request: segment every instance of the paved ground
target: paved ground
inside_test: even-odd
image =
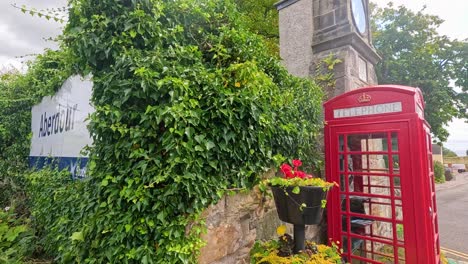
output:
[[[454,180],[441,184],[436,185],[437,206],[438,214],[440,239],[442,252],[443,250],[447,257],[459,261],[466,261],[457,263],[468,263],[468,173],[464,173],[462,174],[457,174]]]

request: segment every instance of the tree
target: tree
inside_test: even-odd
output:
[[[446,157],[458,157],[458,155],[453,151],[445,147],[443,147],[443,156]]]
[[[446,141],[449,134],[445,126],[454,118],[467,118],[468,92],[468,42],[464,41],[452,40],[445,36],[437,33],[437,29],[444,21],[436,16],[425,14],[424,9],[418,12],[413,12],[402,6],[394,8],[392,4],[385,8],[377,8],[371,3],[374,46],[383,59],[376,67],[379,83],[391,83],[419,87],[422,91],[426,102],[425,116],[430,125],[435,139],[442,142]],[[261,35],[268,40],[269,47],[275,47],[278,42],[278,14],[272,5],[277,1],[265,0],[260,1],[244,0],[235,0],[242,17],[251,31]],[[277,57],[278,51],[270,48],[271,54]]]
[[[277,56],[279,55],[279,28],[278,30],[279,19],[278,12],[274,5],[278,0],[234,0],[244,22],[249,30],[254,33],[262,36],[266,41],[267,46],[272,55]]]
[[[423,9],[417,12],[413,12],[402,5],[396,8],[390,3],[386,8],[377,8],[373,5],[373,32],[374,44],[382,59],[376,68],[379,83],[388,83],[406,85],[421,88],[426,103],[425,116],[430,125],[435,138],[442,142],[446,141],[449,134],[445,126],[454,118],[468,119],[467,109],[468,103],[467,86],[468,70],[468,43],[465,41],[451,40],[447,36],[438,34],[437,29],[444,21],[437,16],[425,14]]]

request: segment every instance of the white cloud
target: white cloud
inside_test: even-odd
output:
[[[66,5],[66,0],[0,0],[0,65],[11,64],[11,60],[21,61],[21,57],[27,55],[41,53],[46,48],[56,48],[57,44],[52,41],[46,41],[45,38],[56,37],[61,31],[62,25],[52,20],[48,20],[36,16],[32,16],[28,13],[24,14],[19,9],[12,6],[13,2],[18,6],[26,5],[29,8],[34,8],[40,10],[54,6],[59,7]]]
[[[454,39],[464,39],[468,38],[468,32],[467,28],[468,24],[468,0],[410,0],[412,1],[404,0],[370,0],[381,7],[386,6],[388,2],[393,2],[395,7],[402,5],[414,11],[419,11],[426,5],[425,13],[438,16],[445,21],[439,28],[439,33],[450,37]]]

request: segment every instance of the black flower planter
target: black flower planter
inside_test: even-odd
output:
[[[323,211],[322,204],[322,200],[325,200],[327,196],[327,191],[324,191],[322,187],[304,186],[300,188],[300,193],[296,194],[292,193],[293,187],[281,188],[283,187],[271,186],[277,210],[280,220],[297,225],[312,225],[319,224],[321,220]],[[301,208],[302,203],[307,206]]]
[[[279,218],[283,221],[294,225],[294,253],[298,253],[305,249],[305,225],[312,225],[319,224],[321,220],[323,211],[322,204],[322,200],[325,200],[328,192],[321,187],[304,186],[300,188],[300,192],[297,194],[292,193],[293,187],[288,187],[284,188],[275,186],[271,186]]]

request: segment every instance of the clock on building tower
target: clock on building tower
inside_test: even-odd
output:
[[[364,34],[367,30],[367,20],[366,11],[364,7],[363,0],[351,0],[351,10],[354,23],[357,29],[360,34]]]
[[[336,88],[328,92],[329,96],[335,96],[345,92],[366,86],[377,84],[374,66],[380,59],[372,45],[371,34],[369,27],[369,17],[368,0],[283,0],[275,5],[279,11],[280,53],[285,65],[292,74],[305,77],[314,75],[316,65],[331,53],[343,62],[335,66],[334,72],[336,80]]]

